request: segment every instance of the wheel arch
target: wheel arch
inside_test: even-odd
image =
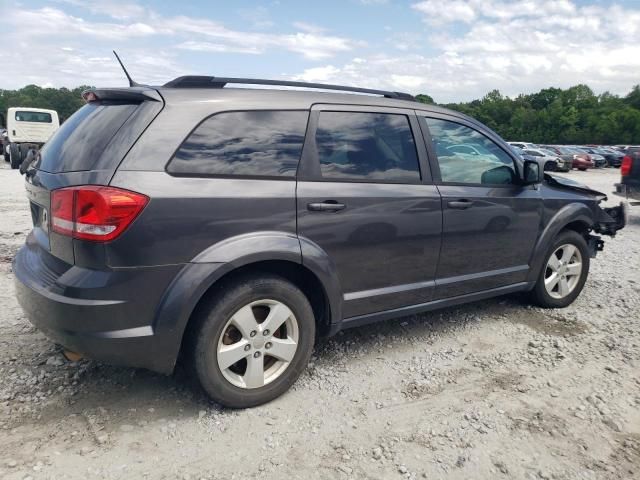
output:
[[[572,230],[586,237],[594,223],[592,210],[586,205],[582,203],[570,203],[562,208],[552,217],[543,230],[536,243],[529,263],[530,267],[529,274],[527,280],[532,288],[537,279],[545,259],[547,251],[551,243],[562,230]]]
[[[226,283],[245,275],[253,273],[263,273],[281,276],[300,288],[309,300],[315,315],[319,334],[330,334],[331,327],[342,315],[342,294],[335,275],[334,267],[327,254],[316,245],[300,241],[296,235],[282,232],[260,232],[231,238],[210,247],[195,257],[192,262],[185,265],[166,290],[156,312],[153,331],[160,336],[170,336],[175,347],[173,352],[165,352],[175,365],[193,318],[197,316],[200,307]],[[303,250],[307,256],[303,262]]]

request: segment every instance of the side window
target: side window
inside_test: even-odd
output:
[[[511,184],[516,183],[517,176],[512,158],[494,142],[477,131],[466,126],[450,121],[431,118],[425,118],[428,127],[435,146],[442,181],[452,183],[483,184]],[[462,147],[466,147],[466,151]]]
[[[326,179],[353,180],[389,183],[416,182],[420,180],[420,174],[416,147],[407,116],[399,114],[321,111],[315,138],[322,177]]]
[[[199,125],[183,143],[167,167],[169,173],[188,175],[226,175],[282,177],[295,177],[304,141],[308,112],[298,111],[246,111],[220,113],[209,118]]]

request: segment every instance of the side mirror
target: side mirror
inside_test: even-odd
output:
[[[539,162],[530,160],[524,160],[523,177],[523,184],[528,185],[542,183],[544,176],[544,172],[542,167],[541,169]]]

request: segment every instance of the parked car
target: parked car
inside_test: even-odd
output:
[[[12,169],[18,169],[30,150],[35,149],[39,149],[59,127],[59,120],[57,112],[54,110],[34,108],[18,107],[8,108],[7,119],[8,145],[4,148],[5,155],[5,159],[9,160]]]
[[[567,147],[559,145],[541,145],[540,147],[553,153],[563,159],[565,163],[568,170],[575,168],[574,162],[575,152]]]
[[[539,146],[535,144],[528,142],[521,142],[517,141],[519,142],[507,142],[508,144],[519,148],[525,150],[523,149],[532,148],[536,148]]]
[[[594,163],[596,168],[603,168],[608,166],[606,158],[598,148],[586,146],[579,146],[578,148],[583,151],[589,154],[591,158]]]
[[[85,92],[88,103],[67,120],[26,168],[25,183],[34,227],[13,262],[18,300],[31,322],[65,348],[107,362],[171,373],[180,354],[212,399],[229,407],[249,407],[269,401],[287,391],[309,362],[316,335],[334,335],[342,329],[519,291],[528,291],[537,306],[559,308],[573,303],[586,282],[591,258],[604,246],[600,235],[613,235],[625,225],[618,219],[623,207],[600,208],[605,195],[564,178],[544,174],[539,162],[522,160],[496,133],[467,115],[414,101],[410,94],[296,82],[206,77],[181,77],[161,87],[103,88]],[[300,90],[229,88],[235,83],[308,88]],[[471,146],[477,153],[456,153],[455,145]]]
[[[584,151],[578,148],[568,146],[564,148],[566,148],[573,152],[573,168],[577,168],[579,170],[584,171],[590,168],[594,168],[595,165],[591,158],[591,155]]]
[[[640,204],[640,147],[627,147],[625,150],[625,155],[623,159],[620,172],[621,174],[621,182],[615,185],[615,194],[622,196],[633,201],[632,204]]]
[[[523,150],[525,154],[530,155],[544,162],[545,170],[570,171],[572,168],[573,159],[568,159],[566,160],[552,151],[542,148],[528,148]],[[547,165],[553,165],[548,169]]]
[[[624,155],[623,153],[612,148],[608,147],[598,147],[597,152],[605,157],[608,166],[618,168],[621,166]]]

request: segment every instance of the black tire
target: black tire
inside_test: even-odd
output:
[[[7,144],[3,144],[2,147],[2,152],[5,162],[9,162],[10,161],[10,157],[8,152],[6,151],[7,149]]]
[[[543,265],[534,288],[531,293],[533,302],[539,306],[545,308],[563,308],[571,304],[578,296],[581,292],[588,276],[590,260],[589,248],[586,241],[583,236],[576,232],[571,230],[563,230],[556,238],[547,251]],[[569,244],[575,246],[579,250],[581,258],[582,268],[578,281],[572,291],[566,296],[562,298],[555,298],[548,293],[545,287],[545,278],[547,274],[547,269],[546,267],[551,256],[558,248],[565,244]]]
[[[20,144],[20,155],[21,161],[24,161],[26,159],[29,152],[32,148],[27,144]]]
[[[12,169],[18,169],[22,161],[21,154],[21,150],[19,145],[11,142],[10,147],[10,165]]]
[[[191,337],[189,344],[191,351],[193,368],[201,386],[212,399],[224,406],[232,408],[248,408],[266,403],[278,397],[288,390],[306,367],[312,352],[315,339],[315,320],[312,308],[306,296],[295,286],[286,280],[276,275],[247,275],[227,284],[207,301],[194,320],[197,322],[190,333]],[[226,378],[219,367],[217,357],[218,341],[225,332],[228,320],[239,310],[250,303],[265,299],[269,299],[285,304],[296,317],[298,329],[298,344],[293,358],[285,369],[277,378],[263,386],[255,388],[243,388],[235,385]]]
[[[588,169],[586,168],[579,167],[578,170],[581,171],[585,171]]]

